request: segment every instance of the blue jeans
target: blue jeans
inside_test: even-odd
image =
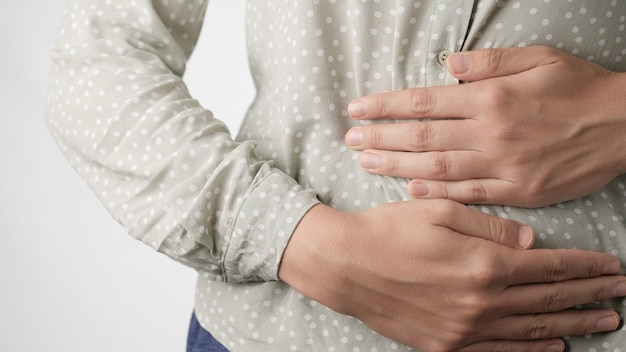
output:
[[[187,340],[187,352],[228,352],[228,350],[221,344],[207,331],[200,325],[194,312],[191,318]]]

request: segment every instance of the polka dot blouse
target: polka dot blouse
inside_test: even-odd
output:
[[[189,95],[182,78],[185,64],[196,43],[207,6],[207,0],[68,0],[52,54],[54,64],[46,108],[48,125],[65,156],[110,212],[135,238],[199,272],[194,309],[201,324],[231,351],[389,351],[410,349],[373,332],[358,320],[335,312],[297,293],[276,278],[282,251],[301,217],[313,206],[321,202],[342,210],[358,210],[407,199],[407,180],[365,173],[358,165],[358,153],[346,147],[343,136],[350,127],[363,123],[348,118],[347,103],[358,96],[403,88],[457,83],[440,63],[441,52],[516,46],[549,45],[617,71],[626,71],[626,2],[619,0],[432,1],[372,0],[250,1],[247,6],[247,39],[250,68],[258,91],[236,139],[221,121]],[[589,197],[534,210],[492,205],[476,207],[487,213],[521,221],[536,228],[538,246],[600,250],[619,256],[626,268],[626,179],[623,175]],[[626,351],[626,331],[570,338],[570,351]],[[615,300],[601,304],[624,313],[624,301]]]

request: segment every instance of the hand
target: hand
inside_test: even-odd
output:
[[[446,198],[465,203],[485,203],[533,207],[542,206],[572,199],[592,193],[626,170],[626,155],[623,150],[626,127],[626,74],[609,71],[600,66],[548,47],[528,47],[526,48],[488,49],[449,55],[447,62],[448,70],[461,81],[474,81],[466,84],[402,90],[359,98],[352,102],[348,110],[354,118],[364,120],[391,118],[403,119],[426,118],[435,120],[354,127],[347,133],[346,142],[354,149],[365,150],[361,157],[362,168],[373,173],[412,178],[407,190],[415,198]]]
[[[497,349],[511,351],[542,351],[553,344],[562,351],[565,343],[557,337],[615,330],[620,318],[615,312],[603,310],[563,310],[572,306],[604,300],[626,294],[626,278],[614,275],[619,271],[618,261],[611,255],[574,250],[524,250],[532,246],[533,236],[531,228],[512,221],[489,216],[449,200],[415,200],[407,202],[387,204],[371,210],[354,213],[343,213],[322,205],[316,206],[305,215],[287,246],[279,271],[279,278],[303,294],[341,313],[354,316],[379,333],[418,349],[426,351],[484,351]]]

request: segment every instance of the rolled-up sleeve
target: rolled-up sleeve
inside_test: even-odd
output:
[[[207,4],[206,0],[183,1],[169,0],[69,0],[52,51],[53,66],[46,106],[47,123],[60,148],[72,165],[95,193],[112,216],[126,228],[132,236],[178,261],[206,273],[213,279],[233,282],[277,279],[277,271],[283,251],[298,221],[318,201],[314,192],[303,188],[269,161],[258,160],[254,151],[254,141],[234,142],[226,126],[189,95],[182,78],[186,63],[198,38]]]

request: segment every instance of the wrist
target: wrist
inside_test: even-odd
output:
[[[621,166],[618,175],[622,174],[626,174],[626,154],[624,151],[624,137],[626,134],[626,100],[622,98],[626,92],[626,72],[620,72],[618,75],[619,100],[621,104],[619,108],[621,113],[621,121],[620,138],[617,140],[620,141],[620,145],[618,147],[619,151],[618,152],[621,157],[620,164]]]
[[[609,94],[607,104],[610,108],[613,116],[617,122],[614,126],[613,132],[615,133],[615,136],[606,140],[610,143],[614,143],[613,154],[617,158],[614,165],[616,166],[615,175],[616,176],[626,173],[626,154],[624,151],[624,135],[626,135],[626,101],[623,96],[626,92],[626,72],[611,72],[611,78],[610,82],[607,86]]]
[[[345,259],[346,249],[346,235],[351,230],[351,213],[341,212],[324,205],[316,205],[301,219],[284,251],[278,274],[280,279],[302,294],[323,304],[337,311],[343,311],[344,303],[343,297],[347,297],[344,287],[341,260]]]

